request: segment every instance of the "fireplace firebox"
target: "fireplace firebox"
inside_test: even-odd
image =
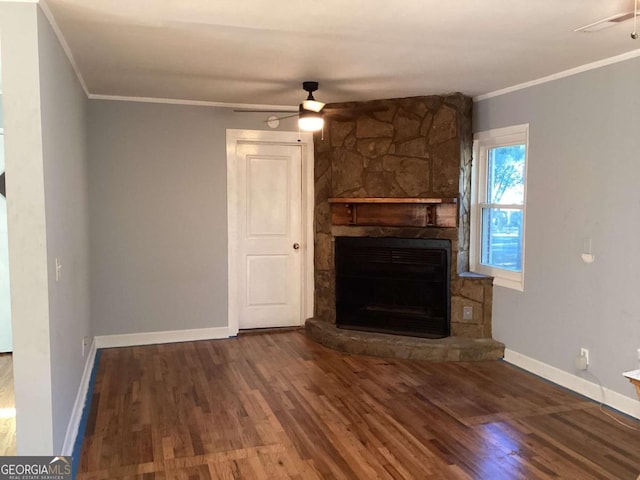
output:
[[[435,338],[450,336],[450,267],[451,247],[450,240],[359,237],[335,237],[336,294],[336,323],[339,328]]]

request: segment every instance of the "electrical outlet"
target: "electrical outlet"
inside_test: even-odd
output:
[[[471,306],[464,306],[463,309],[463,320],[473,320],[473,307]]]
[[[580,348],[580,355],[576,356],[574,361],[575,369],[579,371],[584,371],[588,369],[589,363],[589,351],[585,348]]]
[[[637,351],[637,356],[639,365],[640,367],[640,348],[638,348]]]
[[[84,336],[82,340],[82,356],[84,357],[86,353],[87,348],[89,344],[89,338],[88,336]]]
[[[580,349],[580,356],[584,357],[586,360],[587,367],[589,366],[590,362],[589,355],[589,351],[588,349],[583,347],[583,348]]]
[[[56,282],[60,282],[62,275],[62,264],[59,258],[57,256],[55,259],[55,278]]]

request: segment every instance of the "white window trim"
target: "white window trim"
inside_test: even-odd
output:
[[[493,276],[495,285],[524,291],[526,220],[529,143],[529,124],[524,124],[480,132],[474,135],[473,153],[470,237],[470,269],[473,272]],[[479,192],[486,192],[486,178],[487,158],[486,153],[488,149],[500,146],[518,145],[525,144],[525,159],[524,186],[522,212],[522,267],[521,272],[516,272],[480,264],[481,234],[481,209],[479,205]],[[500,204],[500,208],[509,208],[510,205]],[[483,205],[491,206],[491,204],[483,202]]]

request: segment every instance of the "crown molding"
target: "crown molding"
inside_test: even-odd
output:
[[[297,112],[297,106],[257,104],[233,103],[180,99],[145,97],[91,94],[68,44],[60,28],[57,23],[49,6],[47,0],[22,0],[33,3],[37,3],[50,24],[85,94],[88,99],[150,103],[169,104],[195,106],[252,109],[260,109],[271,110],[275,112],[288,112],[295,108]]]
[[[640,49],[638,49],[618,55],[569,69],[534,80],[516,85],[473,97],[473,101],[476,102],[503,95],[534,86],[557,80],[578,74],[635,58],[640,57]]]
[[[69,46],[56,21],[46,0],[39,0],[37,3],[49,22],[74,71],[77,78],[86,96],[89,97],[89,93],[88,88],[75,60]]]

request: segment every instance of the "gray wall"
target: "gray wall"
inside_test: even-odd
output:
[[[14,382],[16,398],[17,452],[21,455],[48,455],[61,453],[67,428],[85,364],[81,351],[81,337],[90,335],[89,300],[87,188],[85,154],[85,96],[66,57],[49,24],[37,5],[32,3],[2,3],[0,9],[5,119],[5,154],[7,177],[7,198],[13,339],[14,343]],[[55,257],[60,258],[64,266],[62,281],[55,282]]]
[[[268,114],[235,114],[231,109],[127,102],[90,100],[89,105],[89,122],[91,245],[91,292],[93,328],[96,335],[119,334],[227,326],[227,265],[226,128],[268,129],[264,122]],[[282,121],[279,130],[295,130],[295,120]]]
[[[640,188],[640,97],[638,90],[640,59],[634,59],[478,102],[474,106],[474,132],[523,123],[530,123],[526,233],[525,292],[496,287],[494,292],[493,321],[495,338],[506,343],[508,348],[574,374],[573,361],[581,346],[590,349],[590,370],[608,387],[635,399],[635,393],[621,373],[638,367],[637,350],[640,346]],[[580,258],[585,238],[592,238],[595,262],[588,266]]]
[[[60,453],[86,360],[82,357],[82,338],[91,335],[89,297],[89,244],[87,163],[85,146],[86,96],[65,54],[44,14],[39,9],[38,22],[38,36],[40,71],[40,88],[47,242],[49,299],[54,452]],[[56,283],[54,264],[56,256],[62,264],[61,279]]]

